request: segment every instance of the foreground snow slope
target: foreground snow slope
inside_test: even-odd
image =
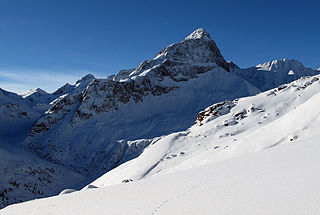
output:
[[[0,211],[0,214],[154,214],[287,214],[320,214],[320,208],[320,147],[319,143],[320,111],[318,107],[320,100],[320,83],[319,76],[314,76],[301,79],[258,95],[220,103],[214,105],[199,113],[195,125],[186,131],[176,133],[156,139],[144,151],[139,157],[124,164],[111,171],[92,183],[88,188],[101,187],[96,189],[86,189],[69,194],[10,206]],[[123,179],[134,179],[130,183],[115,185],[111,184],[121,183]]]
[[[319,118],[310,128],[314,135],[304,138],[293,143],[283,145],[239,158],[210,164],[180,172],[153,177],[135,182],[96,189],[87,190],[50,198],[32,201],[10,206],[0,211],[0,214],[70,214],[177,214],[236,214],[240,215],[275,214],[320,214],[320,180],[319,167],[320,157],[319,132],[313,126],[319,128]]]

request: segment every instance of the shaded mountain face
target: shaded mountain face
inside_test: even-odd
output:
[[[41,115],[41,111],[33,105],[34,103],[14,93],[8,92],[0,88],[0,117],[1,121],[0,126],[0,146],[6,143],[13,145],[19,142],[23,141],[28,132],[31,128],[31,126],[35,121]]]
[[[21,143],[27,136],[33,124],[43,113],[50,105],[51,100],[56,97],[40,89],[33,90],[21,96],[4,90],[0,89],[0,168],[0,209],[7,205],[32,199],[54,195],[65,187],[74,185],[74,181],[82,181],[84,177],[60,165],[54,164],[39,158],[33,153],[28,152],[19,148]]]

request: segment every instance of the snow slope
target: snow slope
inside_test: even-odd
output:
[[[319,161],[320,148],[319,141],[320,111],[318,107],[320,100],[320,85],[319,76],[305,78],[255,96],[213,105],[200,113],[195,125],[186,131],[165,136],[151,144],[139,157],[126,163],[111,171],[83,190],[50,198],[32,201],[10,206],[0,211],[0,214],[142,214],[270,214],[320,214],[320,172]],[[113,185],[124,179],[128,179],[129,183]]]
[[[315,139],[307,139],[303,142],[299,141],[291,145],[286,145],[256,153],[249,156],[208,165],[180,172],[154,177],[131,183],[83,191],[55,197],[26,202],[10,206],[0,211],[0,214],[31,214],[35,215],[50,214],[67,214],[71,215],[92,214],[141,214],[236,214],[240,215],[279,214],[289,214],[294,215],[307,214],[312,215],[320,213],[319,174],[319,145],[315,143],[319,137],[315,135]]]
[[[156,175],[178,171],[236,157],[270,148],[287,143],[291,143],[301,139],[316,135],[317,124],[316,123],[319,117],[320,111],[317,107],[319,100],[320,85],[319,76],[305,77],[291,83],[260,94],[256,96],[248,97],[219,103],[209,107],[200,113],[194,125],[189,129],[185,131],[171,134],[163,137],[145,149],[143,153],[137,158],[130,161],[107,173],[92,183],[94,185],[98,187],[102,187],[120,183],[126,179],[137,180]],[[313,127],[309,128],[311,124]]]

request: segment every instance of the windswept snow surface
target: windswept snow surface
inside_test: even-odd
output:
[[[318,107],[320,100],[320,85],[319,76],[314,76],[301,79],[258,95],[220,103],[209,107],[200,113],[194,126],[187,130],[159,138],[147,147],[139,157],[121,165],[92,183],[88,187],[98,187],[94,189],[87,189],[65,195],[13,205],[1,210],[0,214],[162,214],[282,214],[320,214],[320,147],[319,143],[320,111]],[[123,180],[128,183],[120,184]]]

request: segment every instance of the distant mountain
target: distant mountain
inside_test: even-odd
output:
[[[274,88],[282,84],[288,83],[293,81],[301,77],[306,76],[316,75],[317,73],[316,71],[308,67],[305,67],[303,64],[296,60],[290,59],[283,59],[279,60],[276,60],[257,65],[257,66],[246,69],[240,69],[236,71],[237,73],[253,85],[262,91],[266,91],[266,90]]]
[[[0,89],[0,115],[4,121],[9,122],[1,124],[0,143],[0,149],[11,150],[17,149],[17,154],[29,153],[37,157],[36,162],[39,168],[48,165],[60,174],[54,175],[52,180],[60,181],[58,187],[56,183],[48,193],[43,189],[43,196],[59,193],[61,189],[70,186],[70,180],[75,184],[92,180],[118,166],[139,156],[148,146],[156,143],[164,135],[186,130],[193,125],[195,117],[202,110],[215,103],[247,96],[252,96],[264,91],[286,84],[305,76],[316,75],[318,71],[305,67],[297,61],[285,59],[269,62],[246,69],[241,69],[232,62],[226,62],[217,46],[207,31],[201,28],[195,31],[182,41],[163,48],[154,58],[143,62],[136,69],[122,70],[116,75],[111,75],[104,79],[98,79],[89,74],[77,81],[74,85],[66,84],[51,94],[40,89],[36,89],[20,96]],[[32,192],[19,196],[19,187],[15,187],[15,194],[10,197],[10,201],[1,196],[3,200],[2,206],[19,201],[40,197]],[[22,167],[21,163],[32,164],[35,159],[31,156],[21,156],[21,160],[12,157],[12,165],[18,168]],[[14,170],[8,170],[4,165],[0,170],[10,172],[1,184],[3,189],[14,188],[10,181]],[[230,103],[220,108],[228,113],[228,108],[236,104]],[[30,176],[29,181],[35,180],[37,185],[36,178]],[[66,174],[70,169],[71,177]],[[9,154],[4,160],[10,160]]]
[[[61,87],[59,89],[52,93],[53,95],[57,97],[67,94],[78,94],[82,92],[88,85],[91,81],[95,79],[95,78],[92,74],[88,74],[77,81],[74,85],[68,84],[68,83]]]
[[[25,98],[32,103],[47,103],[51,100],[53,99],[53,95],[48,93],[45,91],[39,88],[37,88],[35,89],[30,91],[22,94],[22,97]]]

